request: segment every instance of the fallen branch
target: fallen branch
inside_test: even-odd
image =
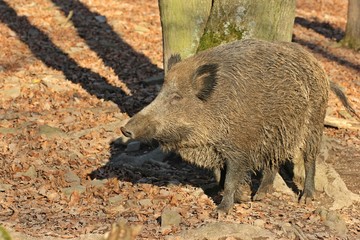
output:
[[[359,130],[360,130],[360,122],[352,120],[343,119],[329,116],[326,116],[324,122],[325,126],[330,127],[346,129]]]

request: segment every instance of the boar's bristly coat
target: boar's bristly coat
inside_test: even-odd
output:
[[[303,156],[305,168],[305,179],[302,197],[306,199],[313,198],[314,184],[315,162],[319,149],[328,97],[329,82],[324,71],[315,58],[301,47],[294,43],[279,42],[275,43],[258,40],[243,40],[223,45],[201,52],[194,56],[178,62],[171,60],[169,70],[160,93],[153,102],[131,118],[121,131],[128,137],[143,140],[156,139],[164,150],[177,152],[186,160],[203,167],[212,169],[216,172],[226,168],[223,199],[217,209],[226,212],[234,205],[235,193],[250,171],[263,170],[263,179],[257,194],[266,192],[273,181],[280,164],[298,154]]]

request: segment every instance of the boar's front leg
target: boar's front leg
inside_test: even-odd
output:
[[[234,204],[234,200],[235,192],[240,190],[239,189],[240,184],[246,177],[246,175],[247,171],[239,163],[239,161],[233,160],[227,160],[225,164],[226,164],[226,170],[224,184],[224,189],[223,198],[221,202],[217,208],[217,211],[223,212],[227,213],[233,206]]]
[[[278,169],[279,168],[275,167],[272,169],[265,169],[263,170],[263,174],[260,185],[254,197],[253,198],[254,201],[258,201],[264,198],[268,192],[269,193],[272,190],[273,186],[274,180],[278,171]]]

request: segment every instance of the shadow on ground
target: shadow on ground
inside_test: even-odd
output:
[[[320,22],[315,20],[311,21],[301,17],[295,17],[295,24],[300,25],[304,27],[312,30],[318,33],[331,40],[338,42],[343,38],[345,34],[343,30],[339,28],[333,27],[330,23],[326,22]],[[313,42],[302,39],[294,35],[292,41],[304,46],[308,48],[315,53],[317,53],[330,60],[347,67],[351,68],[355,70],[360,71],[360,65],[347,60],[330,52],[325,48]]]
[[[198,187],[212,183],[215,181],[211,171],[190,164],[182,160],[181,157],[173,153],[166,154],[162,154],[156,143],[152,144],[141,144],[141,148],[137,151],[131,152],[126,152],[126,145],[122,144],[120,140],[115,140],[110,144],[111,148],[111,155],[109,161],[104,165],[93,171],[89,176],[93,179],[102,179],[113,178],[115,177],[123,181],[126,181],[134,183],[147,183],[159,186],[165,186],[169,184],[190,184]]]
[[[343,38],[345,34],[343,30],[339,28],[332,26],[330,23],[326,22],[320,22],[315,20],[311,21],[307,19],[300,17],[296,17],[295,20],[295,24],[296,24],[300,25],[308,29],[311,29],[316,32],[331,40],[334,40],[338,42]]]
[[[122,181],[130,182],[135,184],[140,183],[152,184],[157,186],[180,185],[189,185],[202,188],[206,194],[210,196],[217,205],[221,200],[221,192],[222,188],[216,182],[212,171],[195,166],[182,160],[181,157],[173,153],[163,155],[159,157],[160,150],[156,148],[156,144],[152,145],[142,144],[138,151],[130,153],[125,153],[126,146],[118,141],[111,142],[111,156],[108,162],[104,165],[98,168],[88,175],[92,179],[105,179],[116,178]],[[294,181],[294,164],[288,161],[282,165],[279,172],[287,185],[291,189],[298,195],[301,193]],[[254,196],[259,186],[262,175],[261,171],[254,173],[250,173],[251,184],[244,184],[240,187],[244,193],[244,199],[249,199]]]
[[[122,111],[131,115],[138,111],[153,98],[155,92],[154,88],[145,89],[146,87],[141,81],[143,77],[148,77],[161,72],[162,70],[158,68],[144,55],[137,52],[114,32],[110,25],[98,22],[95,17],[100,14],[92,12],[88,9],[81,2],[72,0],[66,1],[52,0],[67,16],[71,9],[74,13],[71,20],[77,29],[79,36],[83,38],[91,49],[96,52],[106,65],[112,68],[119,77],[127,86],[132,92],[132,96],[128,96],[123,90],[108,83],[106,79],[89,69],[79,66],[76,61],[54,44],[51,40],[48,35],[30,23],[27,17],[18,15],[16,11],[4,1],[0,0],[0,21],[8,26],[11,30],[15,32],[20,40],[27,45],[36,58],[40,60],[49,67],[64,72],[65,78],[74,83],[79,84],[89,93],[100,99],[110,100],[116,103]],[[144,99],[150,99],[145,103]]]

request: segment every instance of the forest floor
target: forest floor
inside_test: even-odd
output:
[[[124,218],[131,225],[141,225],[138,239],[159,239],[218,220],[211,215],[221,198],[220,194],[207,195],[201,188],[215,182],[210,173],[170,157],[163,162],[146,162],[148,171],[140,170],[131,166],[119,166],[108,164],[125,151],[126,146],[122,145],[120,127],[128,118],[154,99],[161,86],[147,83],[162,77],[163,72],[161,27],[157,0],[108,0],[105,5],[103,0],[32,0],[0,0],[0,222],[14,234],[23,233],[36,239],[67,238],[78,238],[82,236],[99,236],[110,229],[112,223]],[[339,43],[344,34],[348,1],[336,0],[298,1],[293,39],[311,51],[322,64],[332,80],[341,86],[355,110],[360,114],[360,53],[343,47]],[[346,225],[347,232],[332,231],[321,216],[322,200],[306,206],[299,204],[288,196],[275,193],[263,201],[238,203],[224,221],[259,225],[282,238],[289,238],[280,222],[294,225],[308,239],[360,238],[360,208],[359,203],[337,212]],[[350,190],[356,194],[360,194],[360,130],[325,128],[325,135],[329,142],[327,162],[336,169]],[[339,100],[331,93],[327,114],[338,119],[353,119],[345,111]],[[182,219],[172,227],[167,227],[159,220],[166,209]],[[141,153],[148,151],[148,146],[142,146]]]

